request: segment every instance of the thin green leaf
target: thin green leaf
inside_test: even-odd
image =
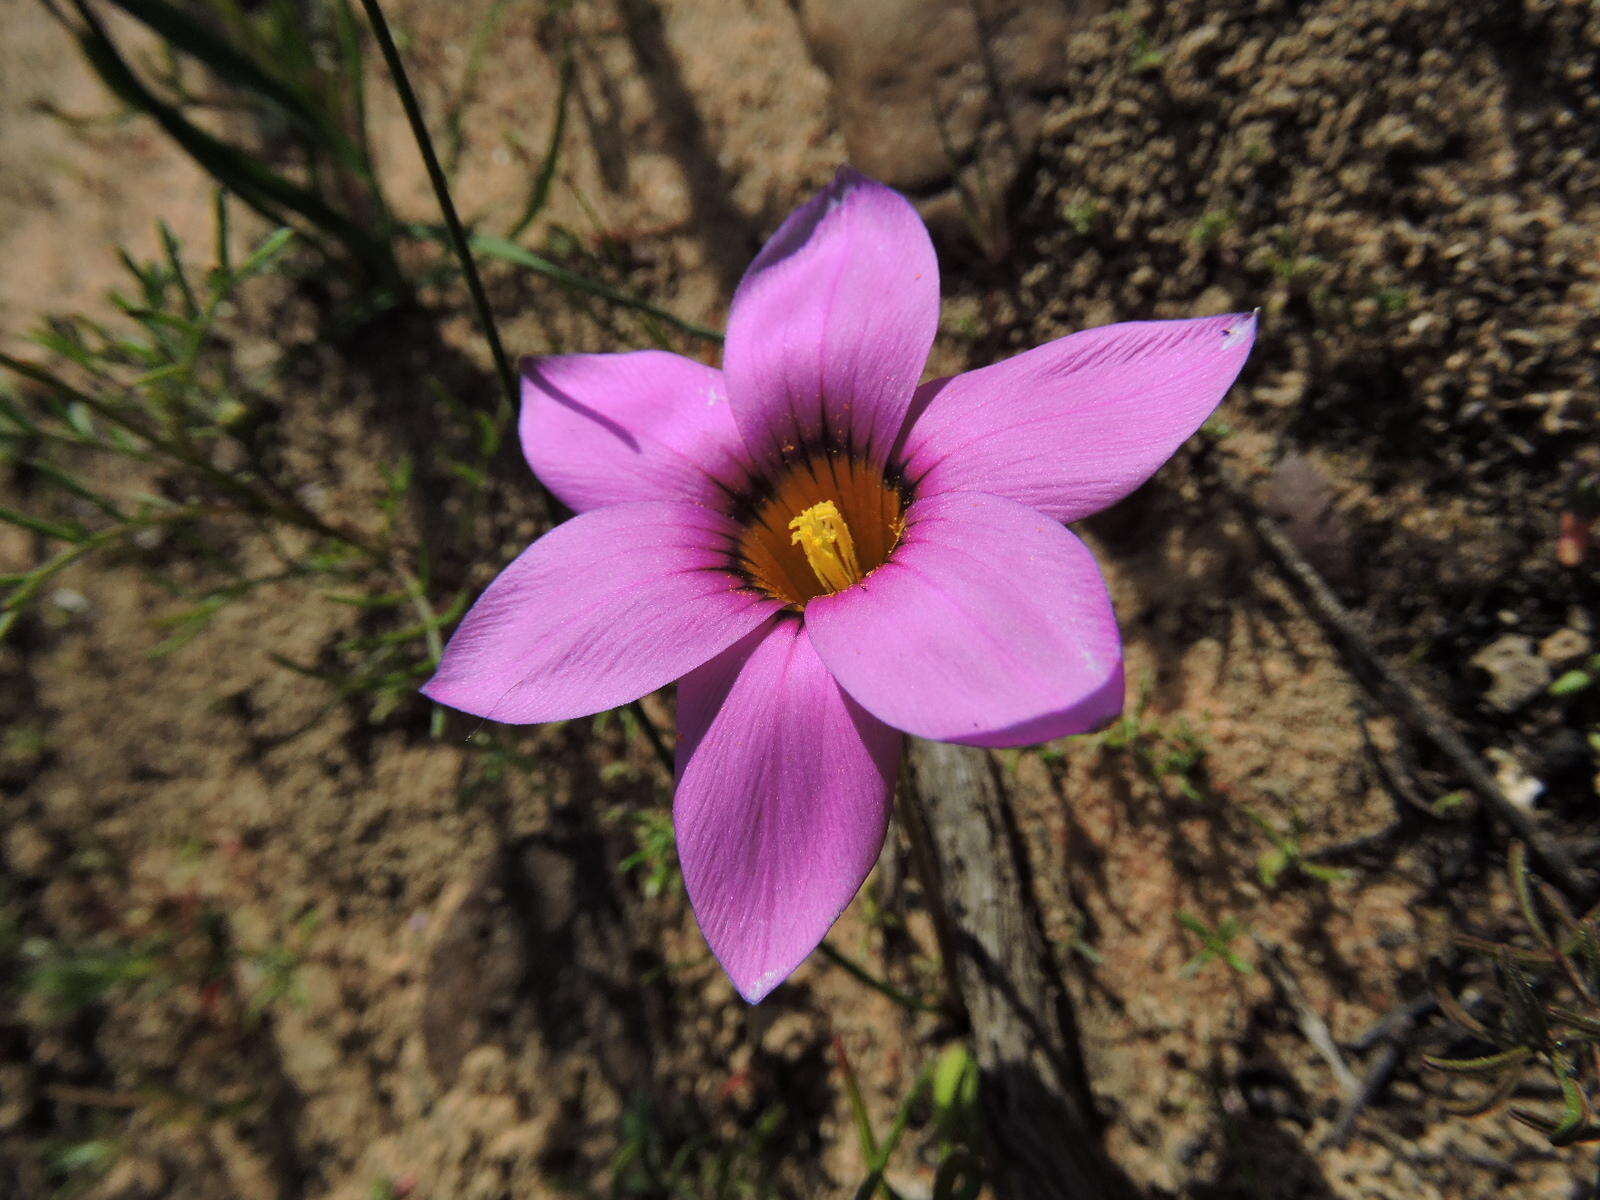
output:
[[[366,96],[366,61],[362,27],[349,0],[335,0],[333,6],[335,34],[339,52],[343,91],[349,98],[353,115],[350,122],[361,158],[359,173],[369,186],[371,198],[377,209],[379,220],[384,228],[390,228],[393,222],[384,194],[374,171],[368,135]]]
[[[1432,989],[1432,994],[1441,1011],[1447,1019],[1463,1030],[1475,1036],[1488,1040],[1491,1032],[1484,1024],[1466,1010],[1454,994],[1440,983],[1434,982]]]
[[[505,239],[480,233],[471,239],[471,247],[475,252],[532,270],[563,286],[654,317],[690,335],[721,343],[723,335],[709,328],[676,316],[664,309],[605,284],[588,278]]]
[[[1600,1130],[1590,1124],[1591,1109],[1586,1093],[1564,1064],[1558,1059],[1554,1065],[1562,1094],[1563,1108],[1561,1117],[1553,1122],[1526,1109],[1512,1109],[1509,1114],[1520,1122],[1538,1131],[1556,1147],[1563,1147],[1600,1136]]]
[[[159,308],[164,305],[167,287],[167,279],[154,265],[146,265],[133,258],[125,247],[118,246],[116,252],[125,269],[131,274],[140,285],[147,307]],[[118,294],[112,293],[112,300],[120,304],[124,303]]]
[[[824,940],[818,947],[824,956],[858,981],[887,997],[896,1003],[914,1011],[931,1012],[942,1011],[941,1006],[933,1002],[913,996],[892,984],[876,976],[832,945],[830,941]]]
[[[450,175],[454,175],[459,167],[463,144],[463,123],[466,111],[472,101],[488,47],[502,19],[510,0],[494,0],[489,12],[474,31],[456,100],[446,115],[444,136],[445,150],[443,157]]]
[[[888,1133],[880,1147],[877,1165],[881,1168],[886,1168],[905,1133],[914,1110],[930,1087],[932,1075],[932,1066],[925,1066],[919,1073],[911,1088],[902,1100]]]
[[[68,360],[78,366],[91,371],[99,369],[93,351],[83,343],[82,339],[65,329],[45,327],[35,330],[28,339],[43,349]]]
[[[426,619],[400,629],[381,634],[349,639],[339,643],[337,648],[343,651],[365,651],[389,646],[406,644],[454,622],[465,610],[468,597],[464,592],[458,594],[447,609]],[[413,596],[408,596],[407,600],[414,600]]]
[[[1552,952],[1556,954],[1556,945],[1546,926],[1535,902],[1529,880],[1526,845],[1520,841],[1512,841],[1508,856],[1508,868],[1515,895],[1525,921],[1537,940]]]
[[[1325,883],[1336,883],[1343,882],[1350,878],[1350,872],[1342,868],[1331,867],[1306,860],[1302,860],[1298,865],[1301,871],[1312,878]]]
[[[42,431],[29,415],[24,412],[13,397],[0,389],[0,413],[18,427],[21,432],[34,436],[43,436]]]
[[[85,501],[115,520],[125,520],[124,514],[112,501],[96,492],[52,463],[31,458],[27,463],[28,467],[63,490]]]
[[[192,370],[191,364],[184,362],[173,362],[143,373],[132,380],[130,386],[135,389],[144,389],[154,384],[185,375]]]
[[[1550,1135],[1551,1141],[1558,1145],[1565,1144],[1565,1140],[1588,1124],[1592,1112],[1585,1090],[1558,1058],[1556,1068],[1563,1099],[1563,1117]]]
[[[437,156],[420,105],[379,0],[360,0],[389,71],[423,161],[446,227],[447,241],[461,268],[484,337],[489,346],[501,387],[504,405],[513,410],[519,401],[520,391],[516,373],[499,334],[468,240],[449,189],[447,178]]]
[[[399,592],[380,595],[365,596],[334,593],[323,593],[323,598],[335,603],[354,607],[369,608],[384,608],[397,607],[408,603],[413,599],[409,593]]]
[[[197,127],[178,110],[153,94],[134,73],[85,0],[71,0],[84,24],[73,32],[89,64],[113,92],[134,108],[147,113],[205,170],[269,220],[281,223],[281,210],[292,211],[345,245],[352,255],[384,279],[396,278],[396,269],[387,246],[343,214],[331,209],[320,197],[267,167],[263,162]]]
[[[1424,1054],[1421,1059],[1427,1066],[1446,1073],[1469,1075],[1493,1074],[1532,1058],[1533,1050],[1526,1046],[1518,1046],[1495,1054],[1470,1059],[1450,1058]]]
[[[1175,916],[1180,925],[1203,939],[1208,939],[1213,936],[1212,930],[1206,924],[1193,914],[1185,910],[1181,910]]]
[[[166,656],[188,644],[205,629],[226,603],[227,597],[219,595],[209,597],[177,614],[163,618],[161,624],[174,630],[172,634],[148,650],[148,657],[158,659]]]
[[[1576,694],[1589,688],[1594,682],[1594,676],[1584,669],[1572,669],[1559,676],[1549,687],[1549,692],[1552,696],[1561,697]]]
[[[225,188],[219,187],[214,190],[214,226],[215,232],[214,255],[217,271],[224,281],[231,279],[233,273],[231,254],[231,228],[230,213],[227,200],[228,193]]]
[[[192,336],[195,328],[195,320],[159,309],[130,304],[122,306],[125,313],[153,332],[159,331],[174,332],[186,337]],[[148,349],[135,343],[123,343],[130,348]]]
[[[1503,1106],[1516,1089],[1520,1074],[1514,1070],[1508,1070],[1492,1083],[1488,1091],[1476,1100],[1463,1100],[1439,1096],[1438,1101],[1445,1110],[1458,1116],[1470,1118],[1482,1116]]]
[[[834,1048],[861,1145],[863,1156],[869,1163],[877,1163],[879,1145],[874,1133],[857,1077],[845,1050],[842,1039],[836,1036],[834,1040]]]
[[[545,208],[554,181],[565,131],[572,87],[575,77],[575,61],[570,52],[563,56],[560,75],[553,127],[523,210],[508,232],[507,239],[514,243]]]
[[[233,275],[235,283],[248,278],[268,268],[271,264],[285,249],[295,236],[295,231],[288,227],[282,227],[268,235],[248,256]]]
[[[1462,948],[1492,955],[1502,955],[1517,962],[1532,966],[1548,966],[1556,964],[1556,957],[1548,951],[1534,950],[1512,945],[1505,945],[1477,935],[1459,931],[1451,931],[1450,938],[1453,943]]]
[[[81,526],[61,524],[27,514],[5,506],[0,506],[0,520],[45,536],[79,545],[87,539],[88,534]]]
[[[1502,989],[1518,1026],[1517,1035],[1539,1047],[1547,1046],[1551,1037],[1544,1006],[1536,992],[1533,983],[1518,964],[1503,952],[1495,963]]]
[[[158,220],[157,226],[173,279],[183,298],[185,311],[191,320],[200,317],[201,308],[188,279],[186,267],[182,255],[182,247],[176,235],[165,220]]]
[[[278,78],[217,33],[206,22],[164,0],[110,0],[152,30],[169,45],[202,62],[219,77],[233,86],[252,92],[274,104],[288,119],[314,140],[352,164],[360,157],[349,141],[293,83]]]

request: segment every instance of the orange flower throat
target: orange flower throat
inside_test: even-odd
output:
[[[777,599],[801,610],[810,599],[850,587],[886,561],[903,532],[903,499],[900,489],[885,479],[881,468],[838,455],[821,452],[789,468],[769,495],[759,501],[737,544],[737,563],[756,586]]]

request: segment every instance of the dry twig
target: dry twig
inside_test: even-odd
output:
[[[914,842],[922,842],[943,912],[938,924],[943,955],[971,1023],[974,1054],[982,1074],[983,1104],[997,1193],[1004,1200],[1118,1200],[1132,1192],[1100,1149],[1099,1127],[1079,1053],[1071,1002],[1050,965],[1034,907],[1027,891],[1025,869],[993,762],[985,751],[913,739],[910,750],[911,789],[901,810]]]
[[[1263,512],[1229,470],[1219,462],[1217,469],[1221,486],[1314,617],[1333,635],[1337,644],[1359,666],[1358,677],[1378,680],[1389,694],[1394,710],[1413,731],[1431,741],[1495,815],[1527,843],[1546,870],[1570,896],[1583,897],[1590,895],[1590,883],[1561,847],[1540,828],[1531,816],[1507,797],[1477,754],[1430,701],[1382,656],[1358,621],[1273,520]]]
[[[1263,970],[1283,1001],[1295,1014],[1297,1024],[1312,1046],[1328,1064],[1346,1098],[1354,1096],[1360,1088],[1360,1081],[1346,1062],[1327,1024],[1309,1003],[1293,974],[1283,961],[1277,947],[1258,935],[1253,936],[1261,951]]]

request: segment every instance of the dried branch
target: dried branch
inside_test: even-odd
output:
[[[1284,576],[1301,596],[1310,612],[1333,636],[1337,644],[1359,666],[1358,676],[1379,681],[1388,693],[1396,712],[1414,732],[1432,742],[1496,816],[1526,842],[1543,867],[1570,896],[1590,896],[1592,885],[1560,846],[1540,828],[1530,815],[1506,796],[1482,761],[1441,712],[1382,656],[1354,616],[1339,600],[1328,585],[1271,518],[1259,508],[1240,482],[1220,463],[1217,472],[1223,490],[1234,503]]]
[[[970,1019],[997,1195],[1004,1200],[1115,1200],[1133,1193],[1100,1149],[1100,1128],[1082,1064],[1070,1000],[1049,960],[1026,884],[1026,871],[992,759],[981,750],[916,740],[908,755],[913,786],[901,810],[914,844],[920,843],[929,860],[943,914],[937,922],[944,957]]]
[[[1358,1094],[1361,1083],[1346,1062],[1327,1024],[1310,1004],[1292,972],[1283,961],[1277,946],[1256,934],[1254,938],[1262,953],[1261,959],[1263,970],[1285,1004],[1293,1010],[1298,1026],[1311,1045],[1328,1064],[1347,1100]]]

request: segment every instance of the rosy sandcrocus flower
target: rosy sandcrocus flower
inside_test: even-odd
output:
[[[425,693],[439,702],[494,721],[527,724],[593,715],[679,681],[675,833],[688,896],[710,947],[741,993],[754,1003],[790,974],[818,943],[864,881],[884,842],[903,734],[986,747],[1020,746],[1098,728],[1121,712],[1124,690],[1121,643],[1105,583],[1089,550],[1067,527],[1136,489],[1201,425],[1235,379],[1253,343],[1252,314],[1111,325],[1074,334],[988,367],[918,385],[939,321],[938,269],[931,241],[913,207],[898,193],[845,168],[823,192],[789,217],[751,265],[732,301],[722,370],[660,351],[551,357],[525,362],[520,437],[532,471],[577,515],[533,543],[491,583],[455,632]]]

